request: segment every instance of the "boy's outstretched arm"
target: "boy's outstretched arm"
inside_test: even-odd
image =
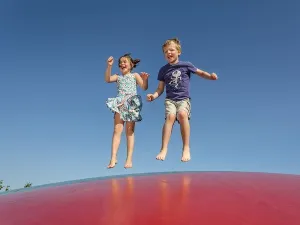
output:
[[[209,74],[209,73],[199,69],[197,69],[195,73],[196,74],[203,78],[211,80],[217,80],[218,78],[216,74],[215,73]]]
[[[152,94],[148,94],[147,96],[147,99],[148,101],[152,101],[159,97],[164,91],[165,83],[163,81],[159,81],[159,84],[156,91]]]

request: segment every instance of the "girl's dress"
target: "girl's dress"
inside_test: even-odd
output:
[[[108,98],[106,102],[107,107],[114,113],[116,113],[116,112],[120,114],[120,118],[124,121],[132,121],[137,122],[142,120],[141,112],[142,108],[142,100],[140,95],[137,95],[137,83],[134,74],[130,73],[129,74],[123,75],[118,75],[117,82],[117,87],[118,93],[116,97],[114,98]]]

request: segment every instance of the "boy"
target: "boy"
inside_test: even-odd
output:
[[[215,73],[210,74],[197,68],[189,62],[184,62],[179,60],[179,56],[181,55],[181,46],[180,41],[176,38],[169,39],[163,44],[162,49],[165,57],[168,63],[164,66],[160,68],[158,76],[159,84],[157,90],[152,94],[147,94],[147,100],[152,101],[159,97],[164,91],[166,85],[165,114],[165,122],[163,128],[161,152],[156,157],[157,160],[165,160],[169,142],[175,120],[177,120],[180,125],[181,133],[183,144],[183,149],[181,161],[186,162],[191,159],[190,152],[190,126],[189,122],[191,111],[191,106],[189,89],[190,83],[190,73],[196,74],[206,79],[213,80],[219,79]]]

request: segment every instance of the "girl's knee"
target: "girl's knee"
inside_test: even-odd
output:
[[[123,125],[118,124],[118,126],[117,124],[114,128],[114,133],[118,135],[122,135],[121,134],[123,130]]]
[[[127,136],[133,135],[135,127],[135,124],[133,123],[127,123],[126,126],[126,132]]]

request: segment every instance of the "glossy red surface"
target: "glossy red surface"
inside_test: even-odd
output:
[[[47,225],[160,225],[166,224],[175,225],[223,225],[269,225],[300,225],[300,176],[293,175],[250,173],[208,172],[190,173],[159,174],[122,177],[88,181],[59,186],[39,188],[22,192],[0,195],[0,225],[32,225],[36,224]]]

